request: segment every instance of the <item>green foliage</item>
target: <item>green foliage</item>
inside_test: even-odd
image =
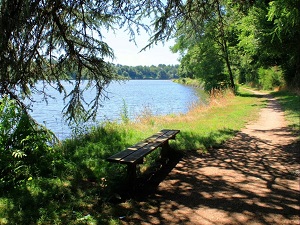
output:
[[[203,42],[196,46],[191,47],[186,55],[182,57],[180,71],[181,76],[188,77],[188,74],[183,74],[187,71],[193,75],[196,78],[200,80],[204,83],[204,87],[206,91],[208,91],[217,88],[224,88],[228,87],[230,82],[228,76],[224,72],[224,64],[223,60],[219,57],[218,52],[218,48],[214,45],[213,41],[208,40]]]
[[[278,55],[280,60],[279,64],[282,68],[284,72],[286,82],[288,86],[300,89],[300,45],[299,41],[300,35],[300,0],[278,0],[270,2],[268,13],[268,21],[272,22],[273,26],[270,32],[272,38],[271,40],[273,45],[267,50],[271,51],[275,51]]]
[[[122,78],[116,73],[115,66],[109,62],[114,58],[114,52],[106,42],[103,31],[112,32],[119,29],[128,30],[128,41],[134,41],[135,37],[142,29],[149,33],[151,25],[144,22],[143,18],[150,18],[154,23],[152,27],[155,31],[155,25],[159,20],[169,9],[166,2],[127,0],[113,1],[102,1],[86,0],[82,1],[68,0],[53,1],[49,0],[1,0],[0,5],[0,96],[7,94],[18,100],[18,104],[28,110],[23,103],[25,99],[30,101],[35,100],[30,98],[33,92],[38,93],[46,100],[51,97],[45,87],[50,86],[59,92],[64,96],[65,104],[63,111],[68,121],[76,120],[80,117],[86,119],[95,118],[97,111],[101,105],[105,89],[110,82]],[[122,71],[121,76],[130,77],[137,79],[152,78],[152,71],[144,73],[130,69],[130,71]],[[168,73],[164,70],[155,72],[153,77],[161,79],[169,79],[175,76],[175,73]],[[92,99],[87,99],[84,94],[90,87],[94,87],[95,94]],[[67,90],[63,80],[72,81],[72,90]],[[82,80],[87,80],[84,86]],[[158,67],[163,68],[164,64]],[[154,40],[149,45],[154,44]]]
[[[45,85],[49,85],[65,96],[66,104],[64,111],[67,119],[72,120],[83,115],[87,118],[94,117],[99,105],[99,101],[103,90],[109,82],[117,77],[111,64],[103,60],[114,58],[112,49],[102,40],[101,27],[108,29],[115,23],[116,13],[103,12],[103,7],[98,7],[95,1],[79,1],[64,0],[57,2],[50,1],[10,0],[1,0],[0,5],[0,31],[1,35],[0,42],[0,96],[7,94],[17,99],[20,106],[24,106],[23,102],[26,97],[30,100],[31,93],[36,92],[43,96],[45,101],[49,97]],[[93,100],[87,104],[83,94],[90,86],[95,87],[96,93]],[[65,88],[62,80],[70,80],[74,80],[73,88],[69,93]],[[85,87],[81,84],[83,79],[89,79]],[[115,11],[118,7],[108,6],[111,11]],[[42,85],[37,85],[38,81],[43,81]],[[24,111],[29,108],[23,107]]]
[[[234,18],[231,28],[236,35],[236,43],[232,47],[236,64],[236,68],[238,72],[238,83],[245,83],[253,85],[258,85],[258,73],[257,68],[260,67],[260,62],[258,59],[264,55],[260,48],[260,44],[263,39],[256,36],[263,31],[261,26],[262,22],[266,17],[266,10],[258,7],[253,6],[248,10],[246,15],[238,12],[240,11],[235,11]]]
[[[231,21],[230,14],[226,10],[226,3],[222,1],[211,1],[207,2],[207,7],[203,10],[199,6],[197,1],[192,4],[192,8],[196,10],[191,12],[190,18],[183,18],[178,24],[178,29],[175,36],[176,38],[176,43],[172,49],[175,52],[180,52],[182,56],[180,68],[180,76],[201,79],[204,83],[205,90],[211,90],[215,88],[221,89],[221,88],[225,89],[229,87],[234,88],[235,84],[232,71],[232,63],[230,55],[231,54],[229,45],[233,35],[229,28],[229,25]],[[183,27],[182,24],[189,24]]]
[[[200,80],[204,83],[204,89],[207,91],[218,88],[217,89],[221,88],[226,89],[230,85],[229,77],[225,74],[224,63],[218,55],[218,49],[213,43],[208,40],[200,44],[202,46],[195,46],[191,49],[189,51],[182,59],[182,63],[186,69],[192,73],[194,77]]]
[[[283,74],[281,69],[277,67],[273,67],[269,69],[260,68],[258,71],[259,77],[259,83],[262,88],[266,90],[271,90],[275,87],[284,87],[284,79]]]
[[[207,89],[214,88],[218,85],[222,84],[234,84],[235,80],[240,82],[258,86],[262,85],[266,88],[273,88],[272,85],[299,88],[300,80],[300,55],[299,57],[300,47],[299,41],[300,35],[300,0],[250,1],[233,1],[229,0],[221,1],[212,1],[201,4],[197,1],[186,2],[186,7],[191,10],[186,14],[190,17],[182,17],[177,24],[176,36],[176,43],[173,47],[173,51],[180,52],[182,56],[180,68],[180,75],[183,77],[200,78],[207,83],[206,85]],[[273,67],[280,67],[283,75],[269,75]],[[260,68],[266,68],[269,72],[262,72]],[[202,7],[206,7],[204,11]]]
[[[279,79],[282,83],[274,83],[275,86],[281,86],[286,85],[293,88],[299,88],[300,79],[299,72],[300,56],[299,58],[300,46],[299,42],[300,32],[300,0],[275,0],[268,3],[261,1],[257,1],[243,13],[236,11],[235,14],[238,15],[234,23],[236,28],[236,32],[238,39],[238,43],[234,48],[240,59],[238,66],[240,73],[240,81],[255,84],[261,85],[262,81],[267,84],[267,88],[271,88],[272,82],[270,73],[262,73],[261,68],[267,68],[270,72],[274,66],[280,67],[283,73],[283,79]],[[262,74],[268,75],[264,79]]]
[[[45,175],[49,170],[44,163],[47,162],[48,156],[52,150],[51,144],[55,140],[53,134],[44,127],[37,124],[33,120],[23,109],[18,106],[14,100],[11,100],[6,96],[0,100],[0,152],[1,156],[0,161],[0,170],[1,174],[0,183],[0,187],[6,187],[11,185],[15,185],[32,177],[33,176]]]
[[[0,96],[7,94],[17,99],[21,106],[24,97],[30,98],[32,92],[37,92],[43,94],[45,100],[49,97],[45,88],[37,85],[38,81],[42,80],[45,85],[49,84],[65,96],[66,104],[64,111],[67,119],[72,120],[81,115],[84,119],[94,118],[103,96],[104,90],[111,80],[120,79],[120,75],[134,79],[147,79],[151,78],[164,79],[173,78],[175,73],[161,65],[159,69],[150,67],[122,68],[122,71],[105,60],[114,58],[113,50],[104,42],[103,29],[111,32],[120,28],[128,30],[129,38],[133,40],[141,28],[153,34],[148,45],[143,50],[160,41],[165,41],[174,35],[177,40],[173,50],[184,54],[191,54],[183,59],[181,69],[184,76],[194,77],[195,67],[202,70],[209,69],[208,76],[212,74],[218,81],[213,84],[214,79],[208,79],[211,87],[215,87],[216,83],[223,84],[228,82],[233,89],[236,77],[242,82],[258,82],[257,70],[261,67],[281,66],[287,86],[299,86],[300,44],[299,45],[300,25],[300,0],[249,1],[215,0],[175,1],[171,0],[165,1],[96,1],[88,0],[84,1],[64,0],[57,2],[50,1],[8,0],[1,1],[0,30]],[[87,103],[83,93],[92,86],[96,88],[95,98]],[[73,88],[68,94],[61,80],[75,79]],[[152,24],[144,24],[143,18],[151,18]],[[88,79],[87,86],[82,85],[82,79]],[[196,65],[202,62],[206,65]]]
[[[286,35],[293,38],[298,31],[293,29],[298,26],[299,26],[299,6],[298,8],[300,1],[298,0],[277,0],[275,1],[271,1],[269,5],[268,16],[268,20],[273,22],[274,25],[273,34],[282,40]]]

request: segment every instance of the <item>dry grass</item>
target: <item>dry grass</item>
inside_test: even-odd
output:
[[[205,152],[212,146],[217,146],[230,138],[248,122],[257,118],[259,110],[263,104],[263,98],[258,98],[244,90],[242,95],[235,95],[230,91],[215,91],[209,96],[208,104],[204,105],[200,103],[192,105],[188,113],[184,114],[174,114],[162,116],[154,116],[148,108],[139,119],[131,122],[127,125],[131,129],[135,130],[138,137],[141,140],[162,129],[177,129],[181,131],[176,141],[172,143],[174,148],[180,150],[197,150]]]
[[[152,113],[150,108],[145,108],[145,110],[139,115],[135,121],[131,122],[130,126],[133,126],[141,130],[151,127],[156,127],[162,125],[170,124],[177,123],[175,124],[182,123],[189,123],[199,119],[206,116],[212,108],[224,107],[232,101],[235,97],[234,93],[229,90],[223,91],[215,90],[210,93],[209,97],[208,104],[204,105],[203,103],[195,103],[190,106],[188,113],[184,114],[173,114],[161,116],[156,116]]]

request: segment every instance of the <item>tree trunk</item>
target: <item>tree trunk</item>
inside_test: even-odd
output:
[[[235,92],[235,86],[233,74],[231,68],[230,60],[229,59],[228,49],[225,38],[224,40],[224,44],[223,42],[224,48],[224,52],[226,64],[229,74],[230,78],[230,85],[231,87],[233,92]]]
[[[224,57],[229,74],[230,78],[230,84],[231,88],[235,93],[235,86],[233,74],[231,68],[231,64],[230,64],[228,48],[224,28],[223,18],[220,7],[221,7],[219,1],[217,0],[216,3],[218,4],[217,7],[218,14],[219,18],[220,30],[220,35],[221,41],[220,41],[222,52],[223,50]]]

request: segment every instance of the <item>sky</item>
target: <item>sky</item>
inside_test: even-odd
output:
[[[149,38],[147,34],[142,34],[136,37],[136,44],[132,41],[130,42],[128,34],[124,31],[118,31],[114,34],[113,32],[109,33],[104,36],[105,37],[104,41],[108,43],[108,44],[114,51],[116,58],[113,62],[114,64],[118,64],[132,66],[144,65],[149,66],[153,65],[157,66],[159,64],[172,65],[179,64],[178,59],[180,54],[175,54],[171,52],[169,48],[175,43],[172,40],[164,44],[160,43],[147,50],[140,52],[141,49],[147,45],[148,38]]]

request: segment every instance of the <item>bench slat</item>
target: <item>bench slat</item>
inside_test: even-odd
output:
[[[179,130],[163,130],[166,131],[166,136],[167,134],[170,138],[168,139],[175,139],[175,136],[181,131]]]
[[[169,131],[167,130],[162,130],[160,131],[144,140],[144,142],[152,142],[157,139],[157,138],[161,136],[167,132]]]
[[[117,162],[121,163],[130,164],[136,163],[142,159],[144,157],[157,148],[161,146],[170,139],[174,139],[176,135],[176,134],[180,132],[180,130],[170,130],[164,129],[149,137],[143,141],[124,150],[114,155],[109,157],[107,160],[113,162]]]
[[[144,142],[141,142],[124,150],[115,154],[115,155],[110,156],[107,160],[110,161],[119,161],[129,155],[133,153],[137,150],[146,145],[148,144]]]
[[[139,151],[134,152],[131,154],[125,157],[121,160],[120,159],[120,163],[135,163],[150,153],[157,148],[161,146],[171,138],[179,132],[170,132],[168,131],[159,136],[154,140],[138,150]]]
[[[161,143],[151,143],[147,145],[135,152],[130,155],[129,155],[121,160],[120,159],[120,163],[127,163],[125,164],[135,163],[146,156],[147,155],[161,145]]]

